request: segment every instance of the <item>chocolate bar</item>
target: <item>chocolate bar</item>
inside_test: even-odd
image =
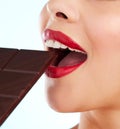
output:
[[[48,66],[49,66],[53,59],[55,55],[53,52],[44,51],[32,50],[22,50],[6,48],[0,48],[0,125],[4,124],[3,123],[23,98],[33,86],[44,72]]]

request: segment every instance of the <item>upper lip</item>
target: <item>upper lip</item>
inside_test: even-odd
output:
[[[46,29],[43,34],[43,39],[45,43],[47,40],[54,40],[58,41],[63,44],[73,49],[77,49],[84,52],[86,51],[79,45],[68,36],[63,33],[59,31],[48,29]]]

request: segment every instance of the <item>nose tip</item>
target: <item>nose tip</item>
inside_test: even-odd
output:
[[[52,19],[61,19],[66,20],[70,22],[78,20],[79,15],[78,14],[77,10],[75,8],[73,3],[68,2],[64,1],[63,3],[63,0],[53,0],[52,2],[52,0],[48,2],[47,5],[47,10],[51,18],[52,16]]]

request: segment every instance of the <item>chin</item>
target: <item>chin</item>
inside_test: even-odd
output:
[[[52,88],[54,87],[48,87],[46,91],[47,101],[50,107],[54,110],[58,112],[66,113],[77,112],[83,112],[91,110],[95,110],[103,108],[106,104],[105,103],[103,99],[103,101],[98,98],[94,98],[94,95],[90,94],[92,95],[88,94],[91,96],[86,96],[82,94],[82,91],[79,95],[75,95],[71,93],[67,93],[67,90],[66,93],[59,90],[53,89]]]
[[[58,96],[54,96],[49,93],[47,93],[47,100],[50,107],[51,108],[55,111],[57,112],[64,113],[73,113],[84,112],[97,109],[98,108],[97,105],[93,105],[95,106],[87,104],[86,103],[82,101],[80,105],[78,103],[74,103],[74,101],[70,100],[69,101],[69,97],[67,102],[65,101],[68,99],[62,99],[64,98],[60,99],[56,97]]]
[[[80,112],[76,110],[73,104],[69,104],[69,102],[65,103],[61,101],[63,100],[59,100],[55,101],[53,99],[49,98],[48,99],[48,103],[51,109],[52,108],[54,111],[62,113],[67,113],[78,112]]]
[[[54,110],[58,112],[66,113],[77,112],[81,112],[89,110],[93,108],[92,105],[89,100],[87,96],[84,95],[86,94],[79,93],[79,95],[74,93],[72,92],[74,92],[72,88],[68,88],[71,87],[69,84],[69,87],[66,87],[66,83],[63,84],[63,82],[59,83],[61,82],[59,81],[58,85],[54,85],[54,81],[50,81],[51,79],[48,80],[49,84],[46,84],[46,91],[47,101],[50,107]],[[73,85],[71,86],[73,87]]]
[[[93,78],[89,77],[89,74],[87,73],[86,72],[84,65],[82,66],[71,73],[65,76],[58,78],[51,78],[47,76],[46,77],[46,92],[48,103],[52,109],[53,109],[58,112],[82,112],[90,110],[96,109],[103,106],[105,100],[104,99],[104,95],[100,94],[99,95],[100,91],[99,88],[96,88]]]
[[[63,81],[61,82],[57,80],[53,81],[50,81],[51,79],[48,80],[49,83],[46,84],[46,91],[47,101],[50,107],[54,110],[58,112],[71,112],[75,111],[74,108],[74,103],[72,103],[71,99],[73,99],[73,98],[70,91],[69,91],[68,87],[65,86],[65,84],[63,84]]]

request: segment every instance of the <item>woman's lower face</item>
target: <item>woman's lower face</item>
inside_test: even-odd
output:
[[[64,75],[64,74],[58,77],[56,76],[52,77],[48,76],[46,78],[46,90],[48,102],[53,109],[60,112],[78,112],[96,109],[109,108],[119,108],[120,106],[119,100],[120,90],[120,35],[119,37],[120,31],[120,9],[118,5],[120,5],[120,1],[111,1],[97,0],[93,1],[85,0],[79,0],[74,1],[70,0],[65,2],[62,0],[50,0],[45,6],[41,14],[41,34],[43,34],[46,29],[62,32],[73,40],[78,45],[82,47],[85,51],[87,55],[87,59],[78,67],[72,71]],[[44,40],[45,46],[46,46],[46,40]],[[60,37],[61,42],[63,37]],[[45,47],[49,51],[48,47]],[[67,62],[67,57],[65,61]]]

